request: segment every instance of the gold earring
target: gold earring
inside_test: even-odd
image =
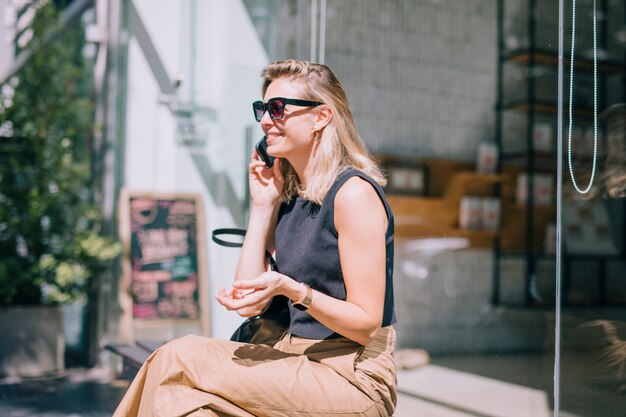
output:
[[[318,141],[321,134],[320,135],[320,131],[313,129],[313,141],[316,142]]]

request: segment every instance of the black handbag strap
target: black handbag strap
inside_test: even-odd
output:
[[[224,240],[217,236],[227,235],[231,235],[245,237],[246,233],[246,229],[228,228],[220,228],[212,231],[212,240],[216,243],[222,246],[236,248],[242,247],[243,243]],[[265,253],[266,259],[268,262],[272,271],[278,271],[278,268],[276,262],[269,251],[266,250]]]

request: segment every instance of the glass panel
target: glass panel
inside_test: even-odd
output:
[[[568,108],[564,114],[564,170],[562,228],[563,253],[562,260],[563,305],[561,334],[562,338],[561,361],[561,411],[578,416],[622,416],[626,405],[626,265],[624,241],[626,207],[624,197],[626,165],[626,140],[625,41],[624,36],[626,3],[622,1],[589,1],[577,1],[575,12],[578,17],[576,22],[574,87],[574,113],[570,147],[566,141],[570,133]],[[597,92],[598,136],[594,138],[594,81],[593,64],[594,48],[597,52]],[[570,53],[572,6],[567,4],[564,11],[566,54]],[[564,75],[566,82],[564,104],[569,105],[569,84],[571,75],[567,69]],[[595,44],[593,33],[594,5],[597,25],[597,40]],[[593,184],[588,192],[584,193],[593,176]],[[570,160],[572,164],[573,178],[568,170]],[[574,178],[579,189],[575,190]],[[593,153],[597,146],[597,158]]]
[[[399,401],[396,416],[430,415],[434,416],[509,415],[513,403],[519,416],[546,416],[552,414],[552,373],[554,365],[555,229],[556,104],[556,32],[551,25],[558,17],[555,6],[542,9],[541,22],[530,22],[530,1],[503,2],[465,1],[394,2],[345,0],[309,1],[250,1],[245,2],[265,46],[272,45],[270,59],[321,57],[336,74],[347,92],[358,128],[367,145],[388,170],[390,182],[386,190],[396,218],[395,287],[398,337]],[[547,63],[538,64],[535,52],[541,46],[547,49]],[[268,10],[272,10],[276,31],[268,28]]]

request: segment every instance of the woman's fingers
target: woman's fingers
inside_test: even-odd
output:
[[[234,289],[233,287],[233,297],[231,298],[237,299],[241,299],[254,292],[254,289]]]
[[[269,293],[269,290],[262,283],[260,279],[251,280],[249,281],[257,281],[257,283],[250,286],[248,281],[236,281],[233,283],[233,287],[227,290],[222,287],[221,286],[215,298],[218,302],[229,310],[236,310],[257,304],[265,299]],[[239,285],[243,283],[246,285]]]
[[[229,310],[238,310],[247,307],[253,306],[257,304],[266,299],[269,292],[267,289],[262,291],[256,291],[251,293],[240,299],[236,299],[229,297],[216,297],[217,301],[224,306]]]
[[[249,168],[251,173],[252,172],[256,173],[260,168],[262,169],[266,169],[265,164],[263,161],[257,161],[259,160],[255,161],[251,161],[249,164]]]
[[[233,287],[239,289],[252,289],[250,290],[261,289],[267,287],[267,285],[265,281],[258,278],[257,279],[245,280],[238,280],[233,282]]]

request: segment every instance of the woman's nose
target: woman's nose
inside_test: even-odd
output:
[[[273,123],[273,121],[269,115],[269,111],[266,110],[263,114],[263,115],[260,121],[261,125],[264,129],[267,128],[269,128]]]

